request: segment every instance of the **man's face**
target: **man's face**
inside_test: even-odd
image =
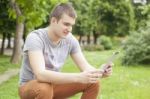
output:
[[[53,28],[55,35],[59,38],[64,38],[72,31],[72,27],[75,23],[75,18],[73,18],[67,15],[68,14],[63,14],[61,18],[58,20],[56,18],[52,19]]]

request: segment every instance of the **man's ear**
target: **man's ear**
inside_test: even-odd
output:
[[[58,20],[54,17],[52,17],[50,21],[50,23],[56,23],[57,21]]]

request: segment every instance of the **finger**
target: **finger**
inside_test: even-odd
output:
[[[90,80],[89,81],[93,83],[98,81],[98,79],[94,78],[90,78]]]
[[[89,83],[97,83],[97,81],[92,81]]]
[[[100,75],[104,73],[104,71],[105,70],[100,69],[93,71],[89,71],[90,74],[96,74]]]
[[[95,74],[88,74],[88,77],[93,78],[97,78],[102,77],[102,74],[98,73],[93,73]]]
[[[87,83],[96,83],[98,81],[90,81]]]
[[[108,73],[106,74],[105,74],[102,76],[103,78],[108,77],[112,75],[112,73]]]
[[[104,71],[109,68],[111,68],[113,67],[109,64],[105,64],[105,66],[103,68]]]
[[[103,75],[112,74],[112,71],[108,71],[103,74]]]
[[[100,73],[102,73],[103,75],[104,71],[103,69],[102,69],[100,69]]]
[[[96,70],[90,71],[90,73],[101,73],[102,71],[103,70],[98,70],[100,69]]]
[[[108,76],[112,75],[112,74],[111,70],[110,72],[105,73],[103,74]]]
[[[112,68],[112,65],[110,63],[107,67],[107,69],[110,68]]]
[[[109,67],[115,66],[113,65],[115,64],[111,62],[107,64]]]
[[[112,68],[109,68],[104,71],[106,72],[112,71]]]

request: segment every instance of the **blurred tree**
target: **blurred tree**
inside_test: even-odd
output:
[[[91,33],[93,33],[94,40],[94,44],[98,43],[97,42],[97,38],[101,35],[99,34],[112,35],[123,36],[128,34],[130,30],[134,30],[135,25],[134,18],[134,12],[131,1],[129,0],[123,1],[125,0],[89,0],[88,2],[85,0],[79,0],[73,1],[75,0],[68,0],[72,2],[78,14],[78,18],[75,27],[74,32],[80,35],[80,39],[83,35],[87,35],[87,39],[88,38],[90,38]],[[87,43],[88,41],[89,43],[89,39],[88,39]]]
[[[92,27],[93,29],[92,25],[93,19],[91,19],[92,17],[91,18],[92,13],[90,9],[90,8],[92,1],[93,0],[89,0],[87,3],[87,0],[75,0],[77,1],[73,0],[68,0],[71,2],[72,2],[73,5],[77,12],[78,17],[76,21],[76,25],[75,25],[74,29],[73,33],[74,32],[80,36],[79,39],[80,43],[81,42],[82,36],[87,36],[87,43],[90,44],[90,38],[92,31]]]
[[[150,15],[150,6],[149,1],[147,4],[143,5],[139,3],[135,4],[133,4],[135,15],[136,26],[136,30],[137,30],[141,27],[146,26],[146,23]]]
[[[8,38],[8,46],[6,47],[10,48],[11,47],[10,42],[10,34],[11,36],[15,29],[15,20],[14,20],[10,18],[9,17],[8,11],[9,5],[8,6],[9,1],[7,0],[1,0],[0,3],[0,32],[2,35],[2,41],[0,54],[3,55],[4,54],[5,40],[7,36]]]
[[[134,20],[134,13],[131,1],[129,0],[112,0],[114,1],[110,0],[93,0],[92,8],[93,14],[96,18],[95,18],[97,23],[96,23],[97,28],[96,32],[99,33],[101,33],[109,35],[116,35],[123,36],[128,34],[130,30],[133,30],[134,28],[135,23]]]

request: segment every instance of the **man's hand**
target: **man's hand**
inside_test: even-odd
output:
[[[90,71],[85,71],[80,73],[79,76],[78,82],[83,83],[97,83],[97,81],[98,81],[101,76],[102,78],[103,72],[104,71],[98,70],[94,70]]]
[[[112,75],[112,66],[115,64],[111,63],[109,64],[103,64],[101,67],[102,70],[104,71],[102,76],[103,78],[108,77],[111,75]]]

